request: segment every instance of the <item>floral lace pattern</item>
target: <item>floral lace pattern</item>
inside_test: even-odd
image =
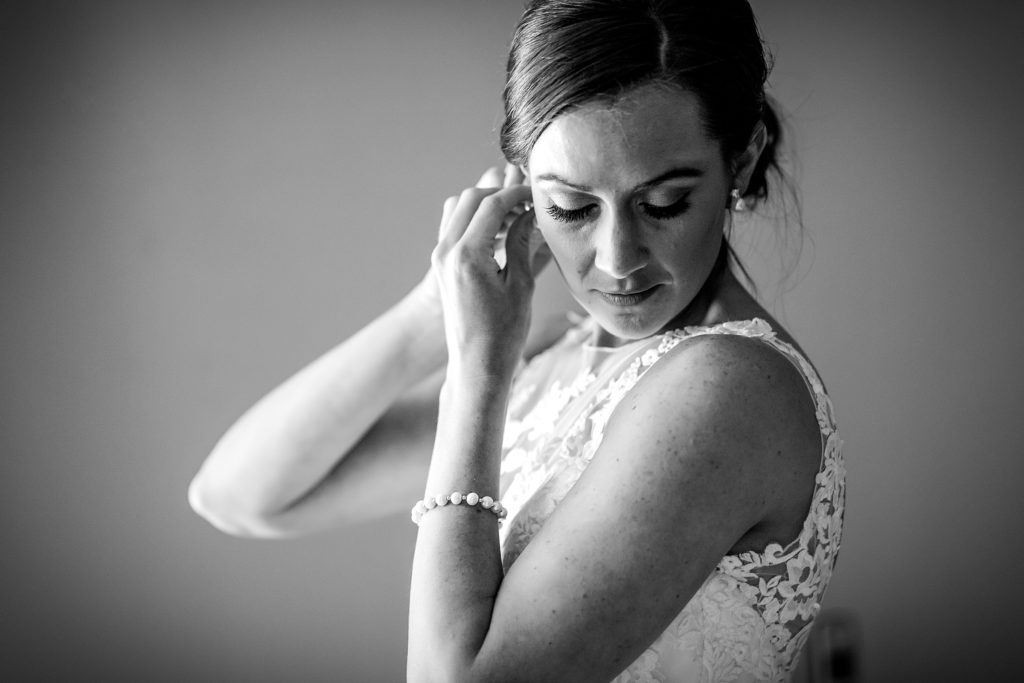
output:
[[[506,572],[578,479],[603,441],[605,427],[613,411],[649,368],[683,340],[707,334],[730,334],[759,339],[787,357],[801,373],[814,399],[822,441],[822,456],[809,510],[799,535],[785,546],[773,542],[762,550],[725,556],[672,623],[613,683],[663,683],[671,681],[782,681],[794,667],[830,579],[840,545],[845,497],[845,471],[831,403],[814,368],[794,347],[779,339],[767,322],[757,319],[672,331],[616,349],[600,349],[586,345],[587,330],[582,326],[571,329],[562,340],[526,365],[514,383],[504,440],[500,496],[510,515],[500,534]]]

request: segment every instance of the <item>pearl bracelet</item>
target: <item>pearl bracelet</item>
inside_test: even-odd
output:
[[[507,516],[507,511],[499,501],[495,501],[489,496],[479,496],[475,491],[464,495],[457,491],[447,495],[441,494],[418,501],[411,510],[411,518],[414,523],[419,525],[424,514],[435,508],[444,506],[448,504],[457,505],[465,505],[473,507],[477,507],[488,510],[498,517],[498,524],[501,525],[501,520]]]

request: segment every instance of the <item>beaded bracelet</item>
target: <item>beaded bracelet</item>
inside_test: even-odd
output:
[[[441,494],[418,501],[411,510],[411,518],[414,523],[419,525],[424,514],[435,508],[444,506],[450,503],[454,505],[465,505],[473,507],[477,507],[488,510],[498,517],[498,525],[507,515],[507,511],[499,501],[495,501],[489,496],[479,496],[475,491],[464,495],[457,491],[447,495]]]

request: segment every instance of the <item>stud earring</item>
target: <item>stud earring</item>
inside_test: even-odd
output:
[[[750,209],[745,199],[741,194],[739,188],[735,188],[730,191],[730,196],[732,200],[732,209],[737,212],[744,212]]]

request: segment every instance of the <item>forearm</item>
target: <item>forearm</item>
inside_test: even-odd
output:
[[[412,575],[408,676],[410,680],[460,680],[468,675],[489,628],[494,603],[502,578],[497,519],[493,513],[477,508],[450,505],[424,514],[418,534]],[[498,497],[500,451],[510,379],[474,376],[460,368],[449,368],[442,396],[436,442],[425,495],[475,492],[482,496]]]
[[[503,189],[470,189],[448,200],[432,265],[438,274],[439,294],[444,307],[445,338],[450,352],[425,494],[433,496],[460,493],[498,498],[501,447],[510,385],[529,326],[533,281],[529,244],[532,216],[529,211],[515,213],[530,197],[529,187],[513,184]],[[423,515],[418,534],[411,581],[408,676],[411,681],[465,681],[488,680],[478,656],[492,627],[492,614],[503,576],[498,537],[498,520],[491,510],[462,504],[439,506]],[[496,269],[494,244],[505,225],[506,266]]]
[[[189,494],[194,507],[221,527],[231,526],[230,517],[253,518],[271,515],[290,506],[319,483],[393,403],[412,386],[442,366],[447,358],[439,316],[432,317],[415,291],[349,339],[322,356],[264,397],[238,420],[220,440],[192,483]]]

